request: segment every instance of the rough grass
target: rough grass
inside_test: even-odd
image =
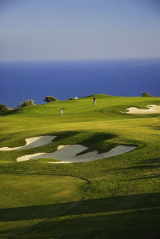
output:
[[[141,239],[146,238],[160,239],[159,223],[160,219],[160,144],[160,115],[129,115],[119,113],[130,106],[145,107],[150,104],[160,105],[160,98],[146,97],[116,97],[101,95],[97,95],[97,104],[92,106],[92,98],[88,97],[73,101],[58,101],[48,104],[26,107],[14,113],[0,117],[0,147],[8,146],[10,147],[23,145],[26,138],[42,135],[55,135],[59,136],[51,144],[33,149],[9,152],[0,152],[0,238],[29,239],[63,239],[74,238],[81,239],[113,239],[120,238],[124,239],[133,238]],[[129,153],[111,158],[86,163],[68,164],[48,164],[49,159],[32,160],[28,162],[16,163],[16,158],[25,154],[40,152],[52,152],[61,144],[78,144],[88,145],[89,150],[96,149],[100,152],[106,151],[118,144],[137,145],[137,149]],[[64,106],[64,116],[59,116],[59,110]]]

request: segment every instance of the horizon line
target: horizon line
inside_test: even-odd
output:
[[[131,57],[127,58],[110,58],[94,59],[31,59],[13,59],[0,59],[0,63],[26,63],[43,62],[95,62],[102,61],[100,62],[109,61],[145,61],[156,60],[160,60],[160,57],[149,57],[145,58],[141,57]]]

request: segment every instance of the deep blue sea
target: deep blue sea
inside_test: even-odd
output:
[[[26,99],[34,99],[36,103],[42,103],[45,96],[54,96],[60,99],[65,99],[76,96],[81,97],[96,93],[103,93],[120,96],[137,96],[146,91],[156,96],[160,96],[160,59],[158,60],[139,60],[107,61],[89,61],[77,62],[79,61],[71,62],[0,62],[0,104],[5,104],[11,106],[16,106]]]

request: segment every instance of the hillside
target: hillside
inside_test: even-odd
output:
[[[129,107],[144,108],[148,105],[160,105],[160,97],[116,97],[105,95],[96,95],[96,105],[92,105],[92,96],[76,100],[56,101],[51,103],[26,107],[14,113],[0,116],[0,147],[16,147],[24,145],[26,138],[41,136],[57,136],[50,144],[28,149],[0,152],[0,193],[1,197],[0,204],[0,238],[5,239],[52,239],[107,239],[136,239],[151,238],[156,239],[160,238],[160,230],[159,226],[160,218],[160,151],[160,114],[131,115],[123,113]],[[82,163],[58,164],[49,164],[49,158],[28,161],[17,163],[15,159],[24,155],[43,152],[50,153],[56,150],[59,145],[73,145],[80,144],[87,147],[89,151],[96,150],[100,153],[105,152],[118,145],[133,145],[138,148],[130,152],[105,159]],[[64,108],[64,115],[60,116],[60,108]]]

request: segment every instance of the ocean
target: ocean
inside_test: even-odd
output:
[[[63,100],[72,97],[82,97],[97,93],[101,93],[119,96],[138,96],[145,91],[150,93],[156,96],[160,96],[160,59],[150,60],[129,60],[97,61],[53,62],[0,62],[0,104],[5,104],[9,106],[16,106],[27,99],[34,99],[36,103],[43,103],[44,96],[55,96],[55,97]]]

